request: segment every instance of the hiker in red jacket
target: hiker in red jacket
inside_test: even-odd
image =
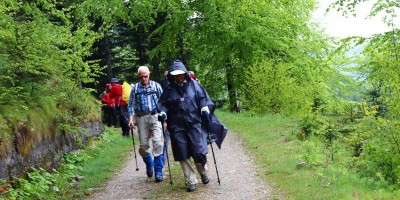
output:
[[[129,127],[128,125],[129,119],[127,107],[127,102],[125,102],[122,98],[122,86],[118,83],[118,79],[116,78],[112,78],[110,82],[111,82],[112,87],[110,93],[110,98],[113,99],[114,99],[116,109],[119,115],[119,119],[122,130],[122,135],[128,137],[129,137]]]
[[[115,104],[114,99],[110,98],[110,92],[112,87],[111,84],[106,84],[106,88],[105,89],[101,95],[101,102],[106,105],[105,108],[105,121],[110,128],[113,124],[115,128],[116,127],[118,123],[117,112],[115,106]]]

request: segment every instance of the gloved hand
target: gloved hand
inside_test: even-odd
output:
[[[210,113],[208,106],[205,106],[201,108],[201,112],[203,113],[205,111],[209,113]]]
[[[209,122],[210,118],[210,112],[208,106],[204,106],[201,110],[201,116],[203,121],[208,122]]]
[[[167,120],[167,114],[166,113],[162,111],[162,113],[161,111],[158,115],[158,121],[164,122],[163,121]]]

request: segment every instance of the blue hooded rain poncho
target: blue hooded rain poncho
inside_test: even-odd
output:
[[[213,113],[211,113],[209,122],[203,122],[201,116],[201,108],[208,106],[211,112],[214,110],[214,105],[204,88],[196,81],[191,79],[183,63],[177,60],[171,65],[168,77],[170,84],[165,89],[158,102],[158,107],[160,111],[164,111],[167,115],[168,130],[170,134],[172,149],[175,161],[179,161],[189,159],[190,155],[194,159],[195,163],[201,163],[204,165],[206,162],[206,155],[208,152],[208,131],[214,131],[211,135],[211,141],[216,142],[219,148],[227,132],[226,127],[222,125]],[[181,70],[185,72],[185,80],[183,84],[177,84],[173,79],[171,72],[175,70]]]

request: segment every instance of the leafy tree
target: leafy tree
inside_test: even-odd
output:
[[[362,84],[361,86],[363,97],[356,99],[359,101],[364,100],[365,102],[357,104],[363,114],[361,119],[358,111],[358,117],[350,121],[354,129],[346,134],[344,139],[354,151],[354,161],[350,166],[354,166],[361,176],[367,177],[385,185],[390,185],[390,189],[398,189],[398,183],[399,175],[398,170],[399,158],[398,154],[399,146],[399,132],[397,131],[399,123],[398,117],[400,110],[397,102],[399,101],[399,83],[400,79],[398,71],[399,64],[398,55],[398,40],[397,36],[399,32],[393,25],[394,15],[400,6],[396,3],[391,1],[375,0],[369,16],[376,16],[383,12],[383,21],[393,28],[393,30],[385,33],[375,35],[368,38],[348,38],[343,40],[344,44],[341,48],[361,48],[360,55],[355,59],[350,61],[343,59],[340,61],[347,62],[347,68],[357,69],[357,73],[354,77],[358,77]],[[368,1],[337,0],[331,7],[342,11],[344,15],[353,14],[358,5]],[[353,111],[353,105],[350,110]],[[335,90],[339,88],[335,86]]]
[[[90,48],[99,35],[89,29],[90,25],[76,27],[72,22],[70,13],[71,7],[58,7],[55,2],[39,1],[21,2],[17,3],[13,1],[2,1],[0,4],[0,12],[2,17],[1,24],[7,29],[1,29],[2,34],[0,42],[2,63],[0,71],[2,75],[0,79],[1,83],[0,90],[2,96],[0,100],[0,109],[3,116],[12,117],[6,108],[11,105],[16,109],[29,109],[37,107],[48,102],[43,102],[43,97],[49,96],[59,98],[68,90],[81,88],[82,83],[96,82],[95,78],[100,72],[101,68],[97,65],[84,59],[90,54]],[[76,92],[66,96],[67,99],[81,98],[82,93]],[[87,110],[90,108],[81,108],[71,111],[72,117],[79,110]],[[61,102],[67,104],[72,103],[67,101],[59,101],[57,106],[62,107]],[[90,91],[82,91],[86,94]]]
[[[215,88],[227,88],[231,108],[235,106],[238,98],[243,95],[242,86],[246,80],[243,75],[245,69],[267,58],[273,59],[277,62],[290,62],[296,57],[300,58],[306,52],[301,52],[297,46],[301,40],[305,39],[310,30],[308,26],[304,26],[308,21],[315,2],[311,1],[304,1],[293,3],[280,1],[276,2],[256,1],[249,2],[227,1],[209,1],[204,2],[192,2],[182,5],[182,7],[167,23],[173,24],[174,28],[167,29],[167,25],[160,30],[166,35],[182,35],[189,49],[194,50],[191,54],[191,62],[200,72],[202,83],[211,91],[211,95],[214,99],[221,98],[221,89]],[[169,47],[174,46],[174,40],[164,41],[160,47]],[[216,83],[216,78],[222,82]],[[304,46],[310,43],[304,42]],[[302,66],[311,66],[307,64]],[[220,91],[215,93],[212,91]]]
[[[248,80],[244,86],[243,90],[246,91],[246,96],[243,100],[245,107],[249,109],[249,111],[259,114],[272,113],[292,113],[298,110],[302,107],[306,107],[307,106],[302,104],[306,103],[303,89],[297,84],[295,79],[290,77],[289,71],[290,65],[283,63],[274,64],[273,61],[258,64],[254,67],[250,67],[245,75]]]

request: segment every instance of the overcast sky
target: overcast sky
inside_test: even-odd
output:
[[[349,16],[348,18],[344,17],[340,13],[333,10],[330,11],[326,14],[324,13],[329,4],[336,0],[319,0],[319,8],[314,14],[314,16],[319,23],[326,29],[326,33],[329,35],[341,38],[352,36],[370,36],[376,33],[380,33],[392,30],[392,28],[383,23],[381,17],[375,17],[371,19],[364,19],[367,18],[373,4],[369,2],[365,3],[360,3],[357,7],[356,11],[357,13],[357,17]],[[400,24],[400,19],[398,16],[395,20],[396,26],[398,29]]]

